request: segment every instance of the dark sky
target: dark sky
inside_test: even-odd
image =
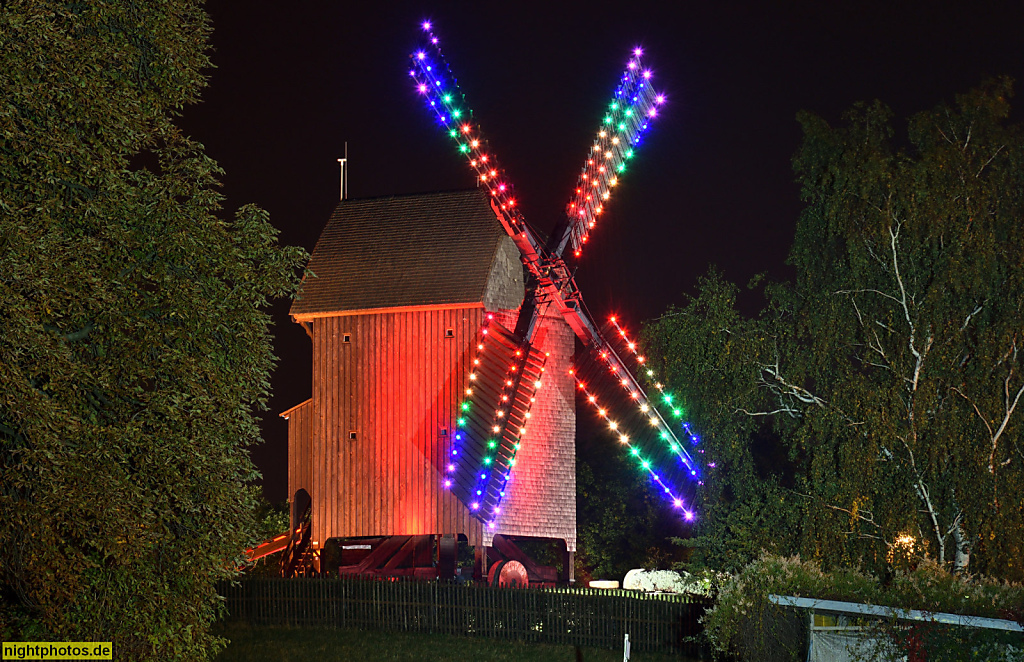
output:
[[[633,326],[682,300],[712,263],[741,285],[760,272],[785,279],[784,262],[801,206],[789,163],[802,137],[794,115],[806,108],[834,122],[856,100],[882,99],[902,118],[945,101],[995,75],[1024,80],[1024,3],[859,1],[759,2],[680,1],[600,3],[550,2],[283,2],[214,0],[207,5],[213,20],[213,69],[203,103],[186,110],[182,125],[226,171],[223,188],[227,213],[250,201],[267,209],[284,242],[312,248],[338,198],[339,159],[348,141],[350,198],[469,188],[474,177],[426,112],[408,77],[408,55],[416,44],[420,22],[430,19],[476,119],[514,182],[528,221],[549,229],[564,208],[612,90],[633,46],[642,46],[657,89],[669,96],[667,105],[645,141],[580,262],[577,279],[589,307],[598,318],[616,312]],[[265,444],[252,450],[270,500],[286,498],[286,424],[277,413],[310,397],[311,344],[280,303],[275,308],[276,353],[282,360],[273,378],[274,394],[264,426]]]

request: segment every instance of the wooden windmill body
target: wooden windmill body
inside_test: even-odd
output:
[[[311,271],[291,312],[313,338],[313,398],[289,411],[289,481],[294,503],[311,502],[311,518],[302,533],[315,544],[332,537],[464,535],[475,546],[502,545],[506,534],[563,539],[568,554],[575,551],[575,391],[579,388],[591,405],[597,400],[570,366],[576,338],[640,414],[644,435],[685,478],[700,481],[698,467],[679,437],[699,443],[667,392],[653,400],[606,339],[588,311],[563,254],[569,248],[577,258],[663,98],[650,88],[651,72],[640,65],[640,48],[632,53],[589,151],[564,217],[545,240],[523,218],[509,178],[487,145],[442,54],[429,23],[424,23],[424,48],[412,54],[410,75],[427,106],[474,171],[480,188],[472,191],[340,203],[311,257]],[[687,521],[694,517],[684,495],[612,419],[608,422],[617,439]],[[396,542],[383,549],[411,550],[412,543]]]
[[[486,324],[495,330],[514,325],[524,298],[524,272],[518,250],[499,224],[483,190],[340,201],[313,252],[301,293],[290,310],[294,320],[305,327],[312,340],[313,376],[312,398],[281,414],[289,420],[289,494],[293,497],[304,490],[311,498],[309,539],[314,549],[330,539],[464,536],[472,546],[491,547],[495,535],[561,539],[570,553],[576,549],[574,384],[567,374],[575,336],[557,311],[540,316],[534,346],[545,354],[545,385],[535,393],[528,432],[523,436],[514,479],[508,483],[500,517],[488,528],[444,483],[457,429],[458,411]]]

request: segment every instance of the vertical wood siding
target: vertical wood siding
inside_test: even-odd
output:
[[[321,543],[331,537],[463,533],[474,543],[480,542],[480,523],[471,517],[467,508],[442,486],[444,463],[451,446],[455,415],[483,320],[482,307],[363,314],[317,318],[313,324],[313,398],[308,490],[313,498],[313,539]],[[453,338],[445,338],[447,328],[453,331]],[[347,333],[351,342],[342,342]]]
[[[288,427],[288,499],[292,500],[296,492],[300,489],[305,489],[311,493],[312,449],[312,398],[293,408],[287,412]]]

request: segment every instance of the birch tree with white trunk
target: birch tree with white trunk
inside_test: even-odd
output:
[[[884,565],[911,536],[918,556],[925,553],[956,570],[971,570],[1020,580],[1024,538],[1024,268],[1024,133],[1008,122],[1011,82],[999,79],[957,98],[956,103],[913,116],[905,136],[897,139],[890,111],[880,103],[855,105],[837,128],[806,112],[799,117],[805,137],[794,163],[805,204],[789,262],[796,270],[795,283],[769,287],[769,306],[759,319],[743,321],[732,335],[746,338],[742,355],[734,355],[730,364],[745,386],[724,397],[692,390],[694,398],[709,397],[707,424],[721,424],[728,416],[769,420],[796,475],[791,492],[804,511],[798,550],[836,564]],[[707,337],[722,331],[696,325],[689,337],[693,344],[709,345]],[[666,350],[664,329],[673,318],[665,318],[651,336]],[[718,445],[707,452],[729,455]]]

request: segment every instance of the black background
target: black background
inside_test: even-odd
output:
[[[617,312],[631,329],[682,300],[712,263],[740,285],[759,272],[786,279],[785,258],[801,206],[789,161],[801,142],[796,111],[808,108],[834,123],[854,101],[881,98],[902,118],[953,98],[993,75],[1024,77],[1024,3],[810,2],[624,2],[613,4],[562,2],[284,2],[213,0],[207,6],[213,20],[213,62],[203,103],[186,109],[182,124],[224,168],[225,213],[251,201],[269,210],[283,242],[312,248],[338,198],[340,158],[348,141],[350,198],[469,188],[474,177],[426,112],[408,77],[408,55],[416,44],[420,22],[430,19],[477,120],[513,181],[527,218],[536,226],[549,229],[563,209],[614,86],[633,46],[642,45],[656,88],[669,98],[580,261],[577,280],[592,312],[600,318]],[[264,421],[265,444],[252,449],[269,500],[286,498],[286,424],[277,413],[310,397],[310,343],[280,302],[274,309],[277,356],[282,360],[273,377],[274,395]]]

